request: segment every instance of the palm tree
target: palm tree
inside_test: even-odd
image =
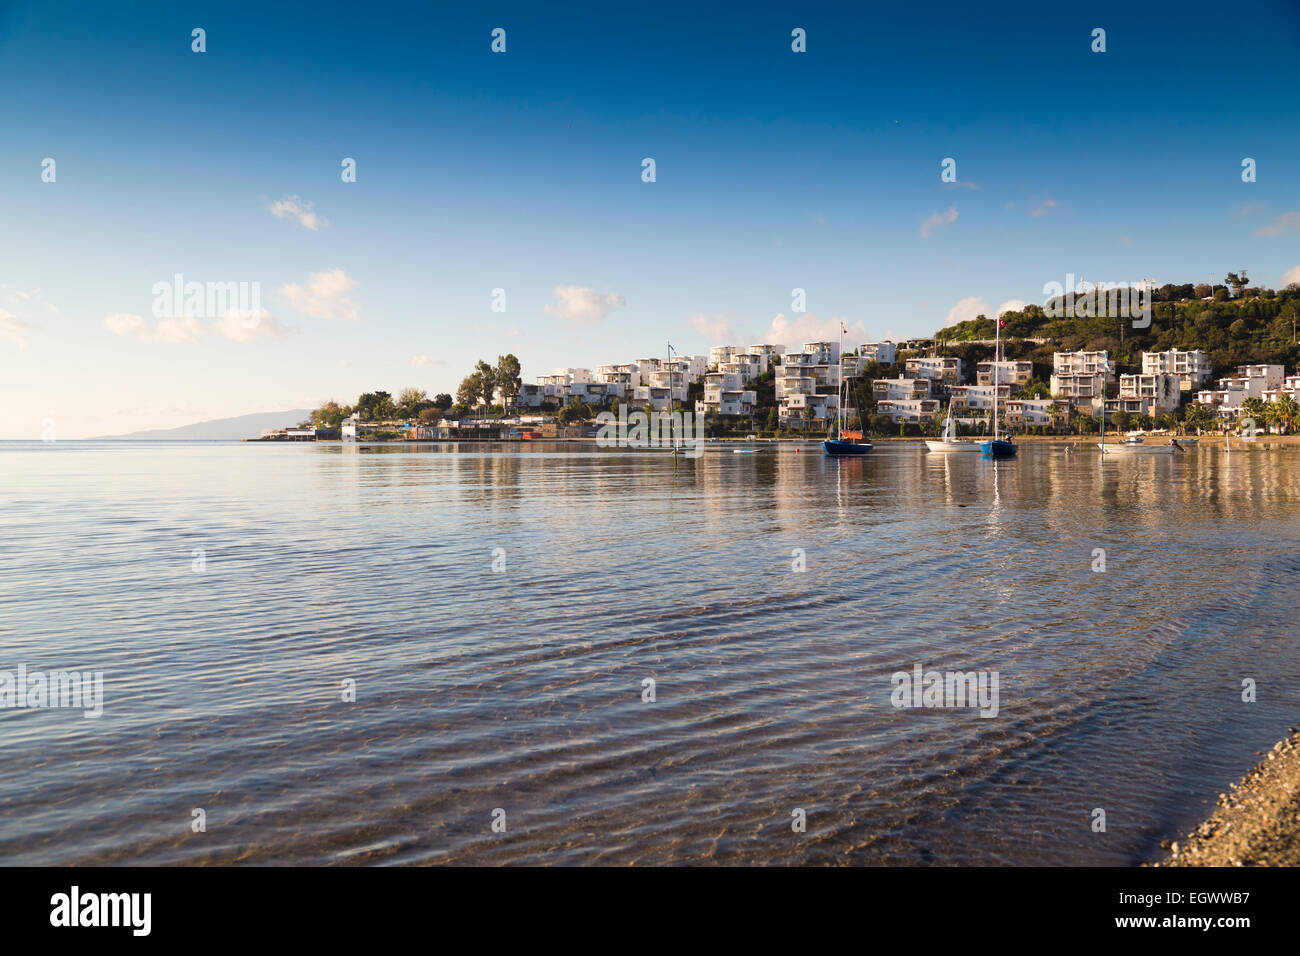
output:
[[[1279,425],[1284,429],[1286,434],[1293,434],[1300,421],[1300,404],[1291,395],[1282,394],[1272,404]]]

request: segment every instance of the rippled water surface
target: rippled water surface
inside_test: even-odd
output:
[[[764,448],[751,456],[712,446],[700,460],[572,446],[518,448],[0,442],[0,668],[103,670],[106,702],[99,720],[71,710],[0,709],[0,861],[7,863],[498,863],[1129,864],[1153,857],[1162,838],[1180,836],[1299,716],[1300,448],[1199,449],[1180,456],[1099,461],[1095,448],[1037,443],[1009,462],[930,454],[920,444],[885,444],[860,460],[826,460],[815,447]],[[1001,711],[898,709],[890,705],[891,675],[921,662],[927,669],[998,670]],[[1258,703],[1242,703],[1242,679],[1258,683]],[[791,832],[794,809],[807,811],[807,833]],[[1090,829],[1095,808],[1106,810],[1106,833]],[[206,811],[207,832],[191,831],[194,809]],[[505,810],[506,833],[491,832],[494,809]],[[1106,572],[1093,572],[1095,548],[1106,549]],[[655,702],[642,702],[644,678],[655,680]],[[343,681],[355,681],[356,702],[343,701]],[[800,548],[808,570],[791,570]]]

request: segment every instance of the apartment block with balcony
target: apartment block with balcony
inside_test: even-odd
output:
[[[1201,350],[1181,350],[1176,348],[1164,351],[1150,351],[1142,353],[1142,374],[1170,374],[1177,377],[1180,391],[1189,392],[1200,388],[1211,379],[1212,371],[1208,356]]]
[[[792,393],[783,398],[779,406],[779,419],[782,427],[797,427],[806,421],[806,409],[812,409],[814,422],[822,424],[834,419],[838,414],[839,404],[837,394],[818,394]]]
[[[1152,374],[1125,374],[1120,376],[1118,399],[1125,411],[1132,411],[1135,404],[1142,406],[1138,413],[1153,416],[1176,410],[1181,402],[1181,393],[1178,376],[1168,373],[1154,373]],[[1111,409],[1108,400],[1107,409]]]
[[[1062,399],[1009,399],[1006,404],[1006,423],[1013,428],[1043,427],[1058,428],[1068,422],[1070,411],[1070,403]]]
[[[876,413],[890,418],[894,423],[917,423],[934,420],[938,415],[942,406],[938,399],[886,399],[876,402]]]
[[[1009,384],[1018,388],[1028,383],[1033,376],[1033,363],[1027,360],[1009,360],[997,361],[990,360],[977,363],[976,370],[976,382],[980,385],[993,385],[995,373],[997,384]]]
[[[957,386],[952,389],[951,402],[954,418],[974,418],[987,417],[992,411],[995,385],[985,385]],[[1004,405],[1010,401],[1011,384],[1001,384],[996,386],[999,405]]]
[[[866,343],[859,347],[859,355],[866,361],[873,361],[881,365],[892,365],[896,362],[897,348],[895,343],[889,340],[885,340],[880,342]]]
[[[961,384],[963,368],[962,360],[958,357],[949,356],[909,357],[905,363],[905,372],[909,377],[920,378],[927,378],[940,383],[949,388]]]
[[[1107,382],[1114,380],[1113,372],[1109,373],[1105,371],[1109,364],[1108,351],[1068,351],[1056,351],[1053,356],[1053,374],[1058,375],[1104,375]]]
[[[1198,391],[1195,397],[1195,404],[1211,407],[1220,417],[1234,417],[1239,414],[1243,402],[1248,398],[1265,398],[1266,394],[1279,388],[1285,380],[1284,368],[1280,365],[1245,365],[1237,367],[1235,376],[1220,378],[1216,384],[1216,388]]]
[[[900,376],[894,379],[876,379],[872,381],[872,397],[878,402],[886,400],[898,400],[907,401],[928,399],[932,397],[933,381],[928,378],[908,378]]]
[[[697,415],[711,414],[722,416],[752,415],[756,401],[756,392],[744,388],[745,381],[738,372],[707,372],[704,378],[703,398],[697,401],[695,407]]]
[[[1050,389],[1052,397],[1066,399],[1072,406],[1083,406],[1093,410],[1100,409],[1104,395],[1106,378],[1102,372],[1062,372],[1058,371],[1051,376]]]

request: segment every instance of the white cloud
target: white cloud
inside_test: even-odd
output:
[[[1279,214],[1270,225],[1261,227],[1255,231],[1255,235],[1270,236],[1280,236],[1294,230],[1300,230],[1300,212],[1293,211]]]
[[[273,202],[268,207],[272,214],[279,218],[295,218],[300,225],[309,230],[314,231],[318,230],[323,221],[314,210],[313,202],[302,200],[300,196],[292,195]]]
[[[1049,211],[1057,206],[1057,202],[1052,199],[1047,199],[1039,206],[1030,211],[1031,217],[1037,218],[1046,215]]]
[[[622,295],[615,293],[600,294],[588,287],[572,286],[558,286],[552,291],[557,300],[556,306],[544,305],[544,312],[580,323],[598,323],[604,320],[612,311],[625,305],[626,301]]]
[[[1283,288],[1292,283],[1300,283],[1300,264],[1283,273],[1281,283]]]
[[[245,313],[236,309],[229,309],[224,317],[213,325],[213,331],[233,341],[245,343],[263,339],[274,339],[284,337],[287,333],[286,328],[264,308],[255,316],[248,316],[246,321]]]
[[[1025,301],[1016,299],[1008,299],[997,307],[996,314],[999,316],[1007,312],[1015,311],[1018,312],[1023,310],[1029,303]]]
[[[120,336],[139,331],[145,327],[145,320],[139,315],[117,313],[106,316],[104,323],[106,327],[115,334]]]
[[[137,334],[142,338],[170,344],[189,344],[195,341],[205,333],[205,329],[194,317],[186,316],[160,319],[156,326],[152,326],[139,315],[118,313],[107,315],[104,321],[105,327],[118,336]]]
[[[0,308],[0,335],[14,342],[20,350],[26,350],[27,344],[23,331],[27,326],[22,320],[6,310]]]
[[[694,330],[713,344],[722,343],[734,337],[729,319],[721,315],[709,315],[701,313],[694,316],[689,320]]]
[[[823,320],[813,313],[801,313],[790,319],[783,312],[773,318],[768,328],[757,341],[764,343],[782,344],[788,349],[798,350],[804,343],[819,341],[838,341],[843,318],[834,316]],[[845,342],[867,340],[867,331],[864,323],[860,320],[846,327]]]
[[[206,332],[199,320],[189,316],[162,318],[152,332],[152,337],[161,342],[172,344],[188,344],[194,342]]]
[[[356,280],[348,277],[343,270],[337,269],[311,274],[305,287],[296,283],[288,283],[281,287],[280,294],[294,310],[316,318],[356,320],[359,316],[359,305],[345,295],[359,284]]]
[[[928,237],[937,230],[957,220],[959,214],[952,205],[942,213],[935,211],[920,224],[920,236],[924,238]]]
[[[433,359],[423,353],[419,355],[412,355],[411,364],[416,367],[443,366],[447,364],[446,360],[440,359]]]

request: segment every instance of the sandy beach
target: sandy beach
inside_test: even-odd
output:
[[[1294,866],[1300,864],[1300,732],[1292,728],[1290,736],[1277,744],[1241,781],[1219,796],[1219,809],[1186,838],[1167,845],[1168,855],[1154,866]]]

